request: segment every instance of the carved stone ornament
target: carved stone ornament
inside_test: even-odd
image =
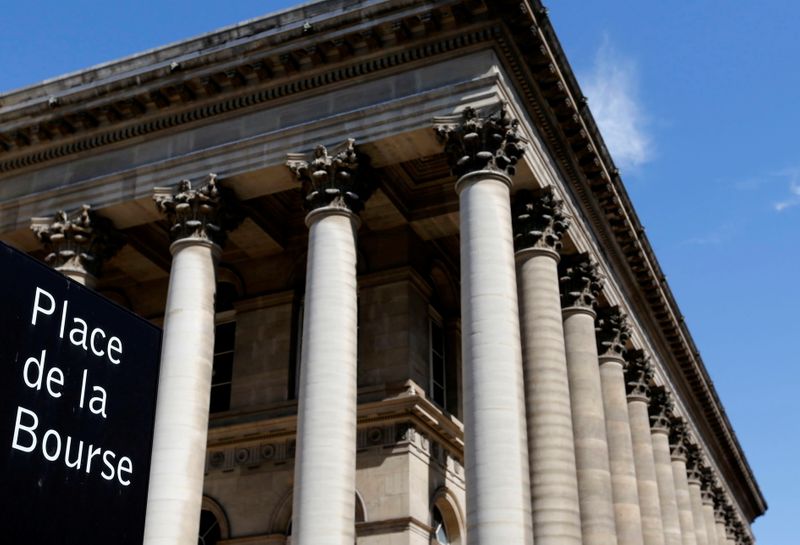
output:
[[[717,482],[712,469],[701,462],[698,465],[702,499],[704,503],[712,504],[716,504],[716,496]]]
[[[596,335],[598,354],[600,356],[623,358],[626,352],[625,346],[630,338],[630,326],[626,315],[620,310],[618,306],[599,308],[596,324]]]
[[[701,484],[702,471],[704,467],[702,459],[702,455],[699,447],[696,443],[686,442],[685,447],[686,459],[687,477],[690,483]]]
[[[671,451],[671,455],[673,459],[678,459],[687,460],[687,446],[689,442],[688,431],[683,418],[674,416],[670,419],[669,428],[669,440]]]
[[[569,227],[570,223],[564,212],[563,202],[555,196],[554,188],[549,186],[534,192],[526,190],[520,190],[515,194],[512,204],[512,218],[515,248],[517,251],[528,248],[544,248],[557,251],[561,248],[561,238]]]
[[[176,189],[168,188],[156,188],[153,198],[160,212],[165,215],[170,225],[169,232],[171,241],[189,238],[207,239],[221,246],[224,242],[228,231],[236,228],[243,218],[233,195],[217,184],[216,174],[211,173],[199,188],[193,188],[191,181],[184,179],[179,182]]]
[[[66,269],[83,271],[94,276],[99,275],[103,262],[112,257],[124,244],[125,238],[123,234],[115,229],[111,221],[98,215],[86,204],[71,216],[64,211],[57,212],[53,218],[36,218],[32,220],[31,228],[48,253],[45,260],[52,267],[59,270]]]
[[[514,176],[516,163],[524,154],[526,142],[520,134],[517,120],[511,117],[505,104],[501,104],[499,110],[479,112],[468,106],[459,117],[438,118],[434,120],[436,133],[439,140],[444,143],[444,147],[453,175],[460,177],[466,174],[482,170],[492,170]]]
[[[650,400],[649,411],[651,422],[651,428],[654,430],[668,431],[672,420],[673,404],[671,398],[671,394],[662,386],[656,386],[651,389],[651,396]]]
[[[561,290],[561,300],[563,308],[578,307],[593,309],[603,285],[603,280],[596,263],[587,253],[564,255],[559,264],[559,278]]]
[[[308,157],[304,154],[288,154],[287,165],[302,186],[305,210],[309,211],[326,206],[345,208],[354,213],[359,213],[374,190],[375,178],[371,170],[369,157],[356,150],[354,139],[348,139],[344,144],[330,151],[324,146],[318,144],[313,153],[313,157]]]
[[[713,498],[715,520],[725,523],[725,515],[728,505],[724,490],[719,486],[715,484],[711,490]]]
[[[626,353],[625,358],[628,363],[625,372],[627,394],[629,399],[638,399],[650,402],[654,373],[648,356],[641,350],[634,350]]]

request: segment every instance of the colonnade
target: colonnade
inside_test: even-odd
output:
[[[460,211],[461,288],[467,535],[469,544],[604,545],[748,545],[751,541],[742,522],[663,386],[656,386],[648,355],[632,345],[630,324],[620,308],[606,304],[598,264],[587,254],[561,255],[561,241],[570,229],[564,206],[552,187],[510,195],[515,166],[525,149],[518,125],[505,108],[486,114],[467,108],[461,116],[442,122],[435,127],[455,175]],[[309,233],[293,503],[293,544],[353,545],[354,529],[357,340],[356,241],[360,213],[376,182],[367,160],[350,140],[333,150],[318,145],[312,156],[290,155],[287,165],[303,188]],[[212,177],[197,189],[185,180],[174,190],[156,189],[155,200],[171,227],[173,257],[165,315],[161,370],[144,545],[194,545],[199,523],[213,354],[215,265],[226,234],[237,222],[231,202]],[[84,264],[100,264],[110,251],[93,256],[88,243],[111,226],[93,227],[86,207],[83,223],[62,213],[50,222],[34,222],[36,235],[58,257],[58,244],[72,243],[67,257],[82,253],[91,259],[53,260],[55,265],[77,280],[90,285],[95,277]]]

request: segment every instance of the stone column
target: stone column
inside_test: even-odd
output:
[[[640,349],[625,354],[628,365],[626,372],[629,414],[634,457],[642,523],[642,530],[645,545],[664,545],[665,539],[651,432],[649,413],[650,396],[653,371],[647,358]]]
[[[607,307],[599,310],[597,325],[597,348],[599,355],[600,372],[606,425],[617,537],[618,545],[643,545],[644,541],[639,497],[630,422],[626,396],[624,370],[627,364],[624,358],[625,346],[629,338],[629,328],[626,317],[620,312],[618,307]]]
[[[124,243],[124,235],[115,229],[111,221],[96,214],[86,203],[74,214],[70,216],[64,210],[57,212],[53,218],[32,218],[31,229],[48,253],[45,260],[52,267],[77,282],[90,288],[94,288],[103,263],[114,255]]]
[[[682,540],[684,545],[697,545],[696,533],[691,500],[687,479],[686,454],[686,447],[688,440],[686,427],[682,418],[672,416],[670,423],[670,432],[669,436],[671,452],[671,459],[676,498],[678,508]]]
[[[532,544],[532,536],[519,319],[510,206],[511,177],[525,148],[516,123],[503,106],[482,112],[467,108],[461,116],[437,120],[437,136],[444,144],[453,174],[457,176],[456,190],[459,196],[460,226],[463,405],[464,414],[467,539],[471,545],[502,543]]]
[[[560,200],[555,198],[551,187],[534,193],[519,191],[514,200],[515,238],[522,324],[525,394],[528,424],[534,538],[536,545],[580,545],[582,538],[572,415],[557,267],[561,237],[568,226]]]
[[[714,514],[717,540],[716,545],[727,545],[726,515],[727,509],[727,503],[724,491],[718,486],[713,489],[714,499]]]
[[[189,181],[181,181],[176,192],[171,189],[156,188],[154,198],[159,209],[165,215],[170,225],[172,261],[164,320],[161,362],[144,540],[144,545],[196,545],[202,498],[213,357],[214,335],[215,263],[220,254],[225,232],[236,225],[236,219],[229,213],[230,199],[224,197],[212,174],[208,181],[198,189],[193,189]]]
[[[286,163],[303,186],[309,232],[299,388],[293,503],[293,542],[302,545],[353,545],[355,538],[355,487],[357,408],[357,299],[356,234],[359,224],[357,215],[371,192],[375,177],[368,171],[368,159],[356,151],[353,140],[348,140],[342,147],[329,153],[324,146],[317,146],[313,158],[292,154]]]
[[[700,472],[700,488],[701,506],[708,545],[718,545],[718,539],[716,533],[716,527],[714,507],[714,489],[716,485],[715,479],[712,470],[701,461],[698,465]]]
[[[562,258],[559,267],[564,334],[574,437],[583,545],[609,545],[617,542],[606,424],[595,330],[596,313],[594,309],[602,283],[596,264],[587,254],[572,254]]]
[[[651,392],[651,402],[649,407],[651,420],[651,433],[661,509],[666,545],[682,545],[681,524],[677,500],[674,475],[671,460],[671,452],[669,440],[669,427],[672,409],[672,404],[669,393],[662,387],[654,387]]]
[[[694,526],[694,531],[697,545],[716,545],[716,543],[711,543],[709,539],[703,507],[701,488],[701,468],[702,462],[699,448],[695,443],[688,442],[686,445],[686,472],[691,509]]]

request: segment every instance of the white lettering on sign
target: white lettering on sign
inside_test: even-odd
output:
[[[84,458],[84,441],[78,440],[76,445],[75,439],[68,435],[63,440],[61,434],[53,429],[46,430],[39,441],[37,433],[39,426],[39,419],[35,412],[18,406],[12,444],[12,448],[26,453],[32,453],[39,445],[43,457],[50,462],[62,461],[69,469],[80,470],[82,465],[88,475],[92,473],[92,459],[99,456],[103,466],[96,466],[94,470],[99,471],[101,477],[109,482],[115,480],[123,486],[128,486],[132,483],[128,477],[133,476],[133,463],[129,457],[123,456],[117,459],[117,453],[89,444]]]
[[[97,475],[106,481],[115,482],[123,486],[130,486],[134,473],[133,462],[129,456],[120,456],[112,450],[91,444],[55,429],[44,429],[35,410],[18,405],[11,445],[12,450],[28,454],[39,454],[49,463],[62,463],[69,469]],[[46,290],[36,286],[29,323],[35,328],[58,325],[57,334],[59,339],[81,349],[93,357],[104,359],[114,366],[120,366],[123,356],[123,343],[119,336],[108,334],[105,330],[71,310],[68,299],[59,300]],[[67,397],[77,390],[66,388],[67,378],[76,375],[63,372],[71,367],[66,363],[59,366],[50,359],[46,348],[39,353],[27,357],[21,367],[21,379],[27,387],[38,392],[43,391],[49,395],[44,397],[64,404],[65,392]],[[72,409],[74,414],[108,419],[108,391],[101,385],[93,383],[90,376],[97,373],[86,368],[81,373],[80,394],[76,395],[77,407]],[[57,352],[62,357],[66,357],[61,352]]]

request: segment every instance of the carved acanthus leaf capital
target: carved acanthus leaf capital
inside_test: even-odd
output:
[[[524,154],[526,142],[520,133],[518,120],[512,118],[505,104],[501,104],[499,108],[495,107],[480,112],[471,107],[467,107],[460,116],[454,116],[446,118],[438,118],[434,120],[436,135],[443,144],[453,174],[459,178],[469,173],[484,170],[491,170],[513,176],[515,172],[515,165]]]
[[[586,253],[563,256],[559,264],[559,278],[561,290],[561,300],[563,308],[578,307],[593,309],[603,285],[603,280],[596,262]]]
[[[689,442],[688,430],[684,420],[680,417],[672,416],[669,423],[669,440],[672,458],[686,460],[687,458],[687,450]]]
[[[153,197],[159,211],[165,215],[170,225],[169,229],[170,239],[174,241],[186,238],[195,238],[206,239],[220,245],[224,243],[228,231],[235,229],[244,218],[239,209],[235,197],[217,183],[215,174],[209,174],[207,179],[198,188],[193,188],[191,182],[185,179],[180,181],[176,188],[155,188]]]
[[[551,185],[536,191],[520,190],[515,194],[512,205],[512,217],[515,247],[517,251],[528,248],[544,248],[557,251],[561,248],[561,238],[569,227],[570,223],[564,211],[563,202],[555,196],[555,192]]]
[[[673,404],[670,393],[662,386],[656,386],[651,389],[651,396],[650,400],[649,411],[651,422],[651,428],[654,430],[669,431],[670,424],[672,419],[673,408]]]
[[[87,203],[71,216],[61,209],[53,218],[32,218],[31,229],[48,252],[45,261],[55,269],[82,271],[95,276],[99,275],[102,264],[114,255],[121,248],[125,241],[124,235],[115,229],[111,221],[96,214]]]
[[[618,306],[600,308],[596,323],[596,335],[598,355],[602,356],[623,358],[626,352],[626,345],[630,338],[631,330],[626,314],[622,312]]]
[[[686,445],[686,460],[687,476],[690,483],[700,484],[702,475],[703,463],[700,448],[697,444],[689,442]]]
[[[308,211],[327,206],[345,208],[356,214],[362,210],[366,201],[372,194],[375,184],[375,177],[371,170],[369,157],[356,150],[354,139],[347,139],[343,144],[329,151],[324,145],[318,145],[310,157],[305,154],[288,154],[286,165],[301,184],[304,197],[304,206]]]
[[[725,523],[725,514],[728,507],[727,499],[724,490],[719,486],[716,483],[711,490],[713,498],[715,520]]]
[[[701,462],[698,466],[699,470],[699,475],[701,486],[702,501],[711,505],[716,502],[716,493],[715,491],[718,487],[716,478],[712,469]]]
[[[630,400],[638,399],[650,402],[654,373],[648,356],[641,350],[634,350],[626,353],[625,358],[628,363],[625,371],[627,395]]]

